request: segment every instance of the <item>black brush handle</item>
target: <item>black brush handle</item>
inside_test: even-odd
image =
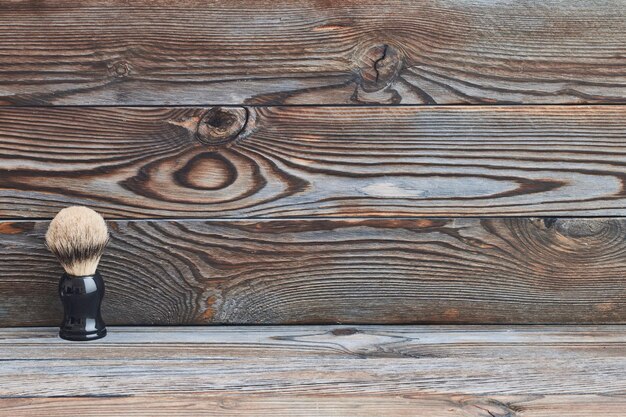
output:
[[[59,336],[63,339],[73,341],[84,341],[100,339],[108,334],[101,316],[101,304],[104,294],[104,281],[99,273],[95,271],[95,274],[87,276],[73,276],[66,273],[61,278],[59,284],[59,293],[64,309],[64,317],[60,329]]]

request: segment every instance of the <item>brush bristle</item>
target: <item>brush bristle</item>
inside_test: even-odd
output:
[[[51,252],[55,255],[67,273],[74,276],[84,276],[94,274],[104,250],[109,240],[109,236],[106,224],[101,215],[89,208],[80,206],[73,206],[61,210],[54,218],[50,224],[46,236],[46,243]]]

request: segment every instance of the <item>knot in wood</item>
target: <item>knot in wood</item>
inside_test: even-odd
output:
[[[357,56],[356,62],[359,72],[361,88],[367,92],[372,92],[380,90],[390,85],[398,77],[403,65],[403,59],[399,50],[391,45],[385,44],[371,47],[364,52]]]
[[[353,335],[359,332],[358,329],[354,328],[336,328],[331,331],[331,334],[335,336],[348,336]]]
[[[554,227],[561,235],[572,238],[589,238],[594,237],[598,238],[607,233],[611,234],[611,223],[610,219],[603,219],[579,218],[575,219],[569,218],[562,218],[555,221]]]
[[[121,78],[129,75],[131,71],[131,68],[129,63],[125,61],[119,61],[121,62],[116,62],[109,66],[109,72],[112,76]]]
[[[614,238],[619,236],[622,231],[620,226],[620,222],[616,222],[612,219],[602,218],[534,218],[530,220],[540,229],[557,233],[561,236],[573,240],[579,239],[586,242],[593,240],[604,241],[610,241]]]
[[[236,140],[245,129],[248,119],[248,109],[239,107],[215,107],[210,109],[203,115],[198,124],[196,132],[196,139],[204,144],[218,146],[227,144]]]
[[[461,402],[464,415],[476,417],[517,417],[518,415],[512,408],[505,403],[489,398],[480,398],[478,399],[474,399],[462,400]]]

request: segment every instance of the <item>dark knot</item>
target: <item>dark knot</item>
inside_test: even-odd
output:
[[[240,107],[213,107],[206,112],[199,121],[195,135],[197,140],[204,144],[215,146],[225,145],[236,140],[244,131],[248,122],[249,112],[246,108]]]

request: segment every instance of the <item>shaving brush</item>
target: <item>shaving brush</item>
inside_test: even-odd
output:
[[[109,235],[105,221],[98,213],[86,207],[75,206],[63,209],[54,218],[50,224],[46,236],[46,245],[58,260],[65,271],[59,282],[59,293],[64,309],[64,317],[60,329],[59,336],[66,340],[79,341],[94,340],[106,336],[107,331],[100,312],[101,302],[104,295],[104,282],[97,270],[98,264],[109,239]]]

